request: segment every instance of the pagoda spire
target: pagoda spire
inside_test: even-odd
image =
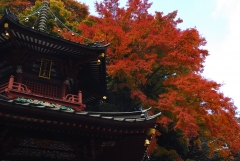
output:
[[[42,8],[40,12],[40,17],[39,21],[38,30],[41,30],[39,31],[45,32],[46,27],[47,15],[47,11],[49,3],[47,0],[45,0],[43,4]]]

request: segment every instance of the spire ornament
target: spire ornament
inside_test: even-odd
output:
[[[45,32],[46,28],[47,15],[47,11],[49,3],[49,2],[45,0],[43,4],[43,6],[40,12],[40,16],[38,29],[43,32]]]

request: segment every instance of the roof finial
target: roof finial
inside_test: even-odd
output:
[[[42,8],[40,12],[40,16],[38,29],[43,32],[45,32],[46,27],[47,15],[47,10],[49,2],[46,0],[45,0],[43,4]]]

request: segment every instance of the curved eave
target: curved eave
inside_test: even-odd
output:
[[[52,108],[45,106],[41,105],[37,105],[29,103],[18,102],[14,100],[10,100],[2,98],[0,98],[0,112],[2,112],[6,114],[17,115],[22,115],[22,117],[31,118],[35,117],[39,119],[40,118],[44,117],[45,118],[49,118],[53,119],[53,118],[61,120],[67,120],[73,122],[86,121],[92,123],[104,124],[108,125],[125,126],[146,126],[155,124],[157,117],[161,115],[161,113],[152,116],[142,115],[136,115],[136,112],[129,112],[128,114],[124,115],[124,113],[120,112],[115,112],[113,116],[111,113],[105,112],[99,113],[82,111],[84,112],[76,112],[72,110],[62,110],[58,108]]]
[[[62,54],[66,53],[74,55],[81,55],[81,53],[83,57],[92,55],[93,56],[98,56],[98,54],[105,51],[108,45],[103,46],[97,45],[96,46],[97,43],[90,45],[82,44],[63,39],[63,38],[58,37],[27,27],[19,23],[18,19],[14,15],[12,12],[7,9],[5,9],[5,14],[0,21],[0,32],[1,37],[5,33],[4,24],[4,23],[8,23],[9,26],[8,31],[10,31],[12,35],[13,36],[17,39],[22,46],[28,46],[26,47],[37,46],[31,49],[35,50],[43,51],[39,49],[42,48],[47,48],[50,50],[45,52],[48,54],[54,54],[58,53]],[[7,43],[5,44],[11,43],[7,40],[2,37],[0,38],[1,43]]]

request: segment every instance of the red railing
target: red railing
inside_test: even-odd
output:
[[[7,88],[5,88],[5,91],[8,92],[10,90],[21,91],[22,92],[31,93],[31,92],[27,87],[27,86],[21,83],[14,82],[14,76],[11,76],[9,80],[9,82],[7,86]]]
[[[68,102],[72,102],[73,104],[73,102],[78,103],[82,103],[82,94],[80,90],[78,94],[78,95],[69,94],[65,96],[67,97],[63,97],[63,100]]]
[[[3,93],[8,86],[8,83],[7,83],[0,85],[0,93]]]
[[[31,99],[37,99],[51,103],[58,104],[70,107],[78,111],[80,111],[84,109],[85,108],[85,104],[82,103],[82,94],[80,90],[78,94],[79,95],[68,94],[64,97],[61,99],[52,98],[40,95],[37,95],[31,92],[31,90],[25,85],[21,83],[14,82],[14,76],[11,76],[8,83],[6,83],[2,85],[0,85],[0,93],[5,92],[9,98],[23,97]]]
[[[12,89],[24,92],[31,93],[31,92],[27,87],[27,86],[21,83],[13,82]]]

